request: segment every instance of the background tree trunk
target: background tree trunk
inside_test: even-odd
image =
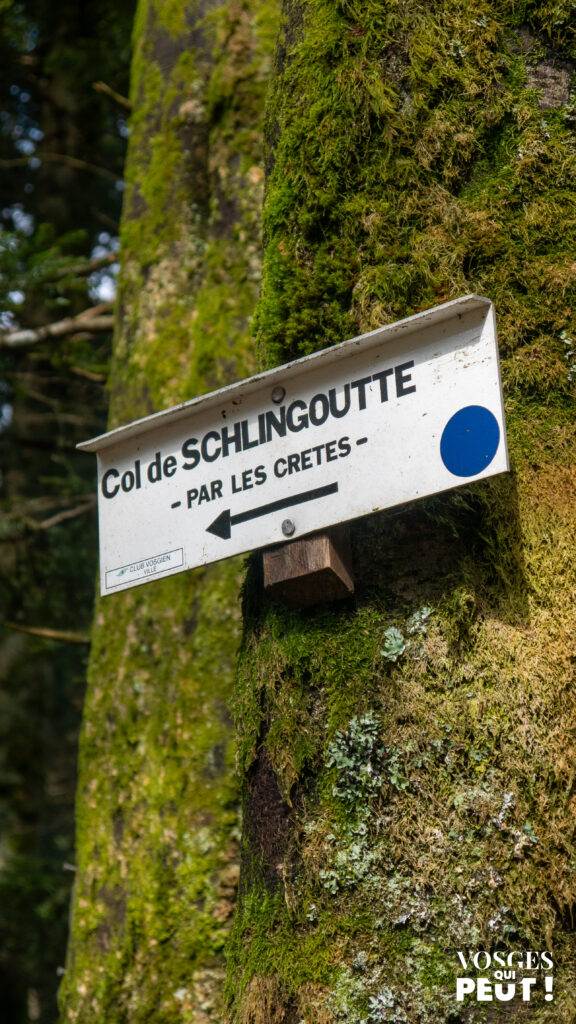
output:
[[[230,950],[227,1020],[236,1024],[313,1024],[495,1020],[567,1021],[574,1019],[574,704],[574,531],[574,258],[576,165],[570,84],[575,64],[574,11],[560,4],[438,3],[286,0],[269,107],[264,282],[257,318],[259,337],[270,363],[282,362],[473,290],[492,298],[497,310],[513,473],[360,521],[352,528],[357,590],[352,600],[306,612],[288,611],[262,595],[259,557],[254,557],[246,598],[246,629],[236,704],[245,805],[241,894]],[[554,950],[554,1002],[545,1001],[542,974],[529,1002],[456,1002],[455,976],[492,972],[461,969],[456,950]]]
[[[242,566],[237,560],[106,598],[97,609],[83,728],[78,799],[77,881],[67,969],[61,993],[62,1019],[70,1022],[219,1021],[223,947],[233,911],[238,871],[238,791],[230,773],[232,750],[229,703],[240,616],[237,600]],[[252,369],[248,325],[259,285],[259,217],[263,177],[260,160],[264,87],[276,28],[274,2],[199,2],[140,0],[135,25],[131,97],[133,106],[121,239],[122,263],[111,388],[111,428],[242,376]]]

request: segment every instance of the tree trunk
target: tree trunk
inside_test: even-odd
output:
[[[236,560],[105,598],[99,605],[95,622],[81,750],[78,802],[77,876],[68,962],[61,992],[62,1019],[68,1022],[219,1021],[223,947],[233,912],[238,871],[238,792],[230,771],[233,754],[229,707],[240,616],[237,600],[242,565]],[[242,376],[252,369],[248,324],[257,293],[260,267],[259,218],[263,177],[260,162],[264,87],[276,28],[274,2],[200,2],[141,0],[136,16],[131,96],[133,108],[122,231],[122,264],[111,388],[111,428]]]
[[[264,220],[266,248],[257,328],[270,363],[280,363],[469,291],[492,297],[498,318],[512,473],[359,521],[352,528],[357,594],[339,605],[294,613],[262,594],[259,557],[254,557],[246,593],[245,633],[236,706],[245,809],[240,900],[230,948],[226,1020],[235,1024],[360,1024],[497,1020],[566,1021],[574,1019],[574,730],[574,484],[574,256],[576,167],[570,83],[575,66],[574,15],[558,5],[485,3],[286,0],[268,111],[268,172]],[[517,986],[513,1000],[456,998],[456,977],[483,977],[498,982],[483,953],[472,966],[468,959],[481,950],[512,952]],[[545,1000],[545,972],[517,967],[522,951],[553,951],[553,1001]],[[537,978],[528,1002],[518,984],[523,974]]]

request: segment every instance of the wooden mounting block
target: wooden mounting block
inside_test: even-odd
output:
[[[338,526],[314,535],[289,542],[263,552],[264,587],[274,593],[288,606],[295,608],[330,602],[350,596],[355,591],[352,573],[349,531],[348,526]]]

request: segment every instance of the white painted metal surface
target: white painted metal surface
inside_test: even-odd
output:
[[[466,296],[113,431],[78,446],[98,454],[101,585],[104,595],[284,540],[281,523],[289,518],[295,526],[293,538],[509,469],[493,306],[487,298]]]

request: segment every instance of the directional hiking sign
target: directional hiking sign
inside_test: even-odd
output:
[[[233,555],[284,541],[287,516],[295,539],[317,530],[508,470],[508,462],[494,312],[491,301],[471,294],[120,428],[78,446],[98,454],[101,593],[108,594]]]

